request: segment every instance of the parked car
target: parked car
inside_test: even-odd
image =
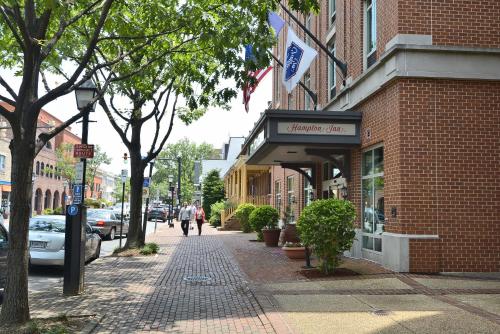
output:
[[[113,211],[106,209],[87,209],[87,222],[93,227],[97,228],[100,232],[101,237],[109,240],[113,240],[116,235],[120,233],[120,219]],[[123,224],[123,235],[127,236],[128,234],[129,225],[128,220],[124,219]]]
[[[4,289],[5,283],[6,272],[7,264],[7,254],[9,241],[9,237],[8,232],[4,225],[3,226],[3,222],[0,221],[0,290]]]
[[[118,220],[122,219],[121,218],[122,207],[122,203],[120,202],[121,203],[117,203],[113,206],[108,209],[112,210]],[[124,220],[129,220],[130,218],[130,207],[129,203],[125,202],[123,205]]]
[[[65,240],[66,217],[62,215],[41,215],[30,219],[29,226],[29,260],[31,265],[47,265],[64,266],[64,256],[65,252],[64,248]],[[98,258],[100,254],[101,244],[101,239],[98,234],[98,230],[93,229],[88,223],[85,227],[85,262]]]
[[[148,213],[148,220],[153,220],[155,219],[160,220],[164,222],[167,221],[168,213],[168,209],[165,207],[153,207],[155,208],[151,208]]]

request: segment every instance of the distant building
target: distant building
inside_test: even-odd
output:
[[[202,181],[209,171],[216,169],[219,170],[221,178],[226,173],[236,160],[240,153],[243,144],[245,139],[244,137],[230,137],[229,142],[224,144],[221,150],[220,157],[219,159],[214,159],[202,160],[202,169],[200,178]]]

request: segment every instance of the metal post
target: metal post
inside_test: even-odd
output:
[[[65,249],[64,270],[64,278],[63,291],[64,295],[77,295],[83,293],[84,289],[84,276],[85,242],[85,226],[87,221],[86,210],[84,203],[85,195],[86,173],[86,159],[82,157],[83,166],[82,185],[82,196],[81,203],[76,205],[77,213],[72,215],[66,214],[66,221]],[[88,144],[88,132],[89,114],[93,105],[88,105],[83,115],[82,126],[82,144]]]
[[[181,156],[179,156],[177,157],[178,163],[178,195],[177,193],[178,200],[178,204],[181,205]]]
[[[121,209],[120,228],[120,234],[119,247],[121,250],[122,246],[122,242],[123,228],[124,210],[124,204],[125,186],[125,182],[122,181],[122,192],[121,203],[122,201]]]
[[[148,196],[146,199],[144,216],[143,218],[144,220],[143,225],[143,229],[144,237],[146,234],[147,223],[148,217],[149,197],[150,196],[148,192]],[[153,167],[154,163],[152,160],[149,164],[150,164],[149,174],[149,178],[151,181]]]
[[[174,188],[172,186],[172,182],[169,182],[169,189],[171,193],[171,201],[170,220],[170,224],[173,225],[174,215]]]

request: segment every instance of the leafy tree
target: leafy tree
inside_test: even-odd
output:
[[[100,97],[112,82],[116,85],[110,91],[134,97],[129,117],[132,137],[129,142],[126,136],[121,136],[131,153],[132,185],[132,203],[131,240],[140,244],[144,234],[139,226],[141,199],[134,194],[142,186],[143,172],[147,164],[157,156],[170,132],[175,113],[186,123],[201,115],[203,108],[213,102],[222,103],[235,96],[235,91],[215,89],[221,78],[235,76],[241,82],[244,77],[236,71],[242,64],[237,51],[240,45],[260,38],[262,43],[253,43],[258,47],[270,47],[270,33],[264,23],[267,10],[276,8],[275,0],[232,0],[222,3],[212,0],[186,1],[169,1],[145,0],[141,1],[91,0],[66,1],[60,0],[2,0],[0,4],[0,68],[13,69],[22,80],[18,90],[1,75],[0,84],[6,91],[6,95],[0,94],[0,100],[14,108],[0,104],[0,115],[7,119],[12,128],[13,138],[10,146],[12,159],[12,188],[11,242],[9,248],[5,298],[0,317],[0,323],[7,325],[26,323],[30,318],[28,300],[28,256],[27,245],[28,223],[32,190],[31,181],[34,157],[48,141],[89,111],[86,107],[52,130],[37,136],[36,125],[41,108],[58,98],[69,93],[99,72],[105,80],[99,84]],[[163,97],[172,104],[172,115],[166,136],[155,141],[144,160],[141,154],[140,132],[145,121],[154,117],[159,128],[163,115],[157,110],[164,110],[158,102],[153,108],[154,112],[141,113],[146,101],[155,101],[161,101]],[[291,9],[318,10],[318,0],[289,0]],[[179,96],[186,98],[188,109],[177,110],[176,103]],[[60,81],[52,89],[45,73],[57,75]],[[163,65],[150,70],[149,66],[159,59]],[[39,96],[40,81],[46,91],[45,95]],[[267,57],[260,57],[258,66],[268,62]],[[143,75],[140,79],[133,79],[138,72]],[[116,83],[127,79],[127,83],[120,85]],[[191,38],[194,43],[184,46]],[[173,101],[168,99],[171,93],[174,97]]]
[[[339,258],[342,253],[351,248],[355,235],[355,228],[354,224],[355,214],[355,207],[351,202],[338,199],[315,200],[308,206],[304,208],[297,222],[297,227],[302,243],[312,247],[314,252],[320,260],[320,266],[322,271],[326,274],[332,273],[339,263]]]
[[[113,197],[116,201],[117,202],[121,202],[122,198],[123,185],[121,179],[121,177],[117,177],[116,179],[115,177],[115,186],[113,192]],[[130,177],[128,177],[125,183],[125,192],[124,196],[125,202],[127,202],[130,196]]]
[[[173,181],[172,186],[177,186],[178,178],[178,168],[177,157],[181,156],[181,195],[183,200],[191,202],[193,198],[195,189],[194,184],[194,165],[195,161],[200,161],[206,159],[216,158],[216,152],[211,144],[203,143],[198,145],[185,138],[176,143],[167,145],[159,155],[155,162],[155,167],[156,171],[153,176],[151,192],[156,193],[158,189],[161,196],[168,197],[167,191],[168,189],[168,176],[173,175]]]
[[[75,179],[75,159],[72,155],[73,149],[73,145],[68,143],[64,143],[58,147],[55,152],[56,154],[56,168],[55,175],[60,176],[63,180],[67,181],[70,189]]]
[[[224,183],[222,179],[221,181],[219,170],[214,169],[208,172],[206,177],[204,179],[202,191],[203,200],[202,203],[203,208],[207,217],[210,218],[212,214],[211,205],[223,200],[225,196]]]
[[[0,68],[12,70],[21,80],[19,87],[14,86],[14,79],[0,75],[0,85],[6,93],[0,92],[0,113],[9,123],[12,129],[13,137],[10,146],[12,161],[12,174],[11,178],[13,185],[11,195],[12,208],[11,221],[11,240],[8,253],[5,297],[0,316],[0,323],[7,325],[25,324],[30,318],[28,300],[28,226],[32,189],[31,181],[34,158],[50,139],[88,112],[88,107],[70,116],[67,120],[50,131],[37,134],[37,122],[40,111],[44,106],[62,96],[72,92],[101,68],[112,64],[118,67],[122,60],[134,54],[133,50],[93,66],[89,61],[94,58],[96,48],[109,48],[115,46],[115,41],[124,38],[134,38],[138,36],[122,36],[121,29],[124,21],[113,19],[117,16],[128,17],[127,25],[140,26],[152,20],[143,16],[136,16],[127,8],[127,4],[134,1],[96,0],[65,1],[61,0],[0,0]],[[145,45],[150,43],[157,36],[143,36],[142,31],[139,36]],[[51,87],[47,73],[58,77],[55,86]],[[41,94],[38,87],[42,82],[46,92]],[[104,90],[109,84],[110,78],[100,86]],[[143,66],[139,66],[132,75],[140,71]]]
[[[103,151],[99,145],[95,145],[94,157],[91,159],[87,159],[86,170],[86,180],[87,184],[90,188],[91,192],[90,196],[93,197],[95,178],[97,171],[103,164],[109,165],[111,162],[111,158]]]

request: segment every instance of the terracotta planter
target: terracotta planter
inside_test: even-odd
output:
[[[291,259],[305,259],[305,247],[282,247],[282,249],[285,253],[286,256]]]
[[[263,237],[266,246],[271,247],[277,247],[278,245],[281,229],[262,229]]]
[[[284,233],[284,242],[289,242],[296,243],[300,241],[299,238],[296,226],[296,224],[288,224],[285,226]]]

